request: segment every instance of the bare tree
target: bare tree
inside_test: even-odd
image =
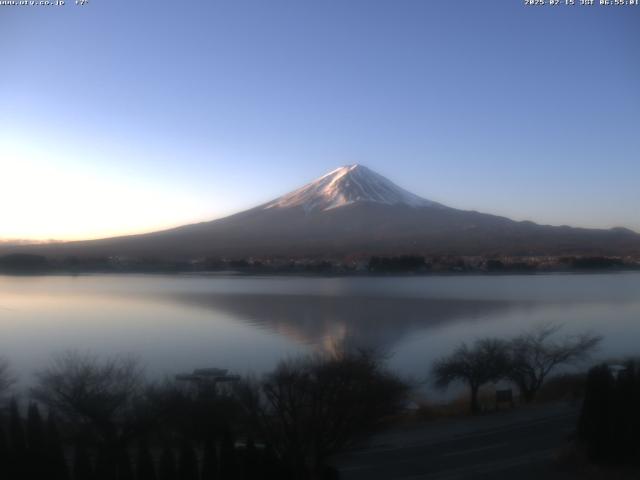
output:
[[[509,342],[510,360],[509,378],[519,389],[523,400],[528,403],[534,400],[537,393],[550,373],[559,366],[578,362],[586,359],[601,342],[603,337],[589,333],[585,333],[572,337],[565,337],[559,340],[553,338],[561,327],[553,324],[545,324],[516,337]]]
[[[483,338],[475,341],[471,347],[463,343],[450,355],[437,360],[431,369],[437,387],[445,388],[455,381],[462,381],[470,387],[470,409],[473,414],[479,413],[478,391],[481,386],[487,383],[497,381],[507,375],[509,366],[509,357],[506,343],[500,339],[490,338]]]
[[[130,413],[132,405],[140,393],[142,385],[142,372],[136,360],[131,358],[119,357],[103,359],[87,354],[75,352],[67,352],[54,358],[53,365],[37,374],[38,383],[32,390],[33,397],[45,404],[61,418],[80,429],[90,429],[99,436],[101,440],[107,444],[115,443],[124,433],[127,427],[127,417]]]
[[[199,443],[204,443],[220,435],[224,431],[242,419],[243,410],[239,404],[235,389],[230,386],[218,385],[212,380],[205,380],[196,385],[189,385],[182,381],[166,379],[160,382],[149,384],[145,390],[143,398],[136,404],[135,413],[141,423],[147,423],[153,430],[166,429],[176,432]]]
[[[342,352],[329,356],[312,356],[281,362],[273,373],[265,377],[262,381],[246,382],[239,386],[240,396],[260,435],[289,467],[296,478],[313,478],[323,468],[328,457],[342,450],[370,429],[374,428],[383,417],[397,412],[403,407],[408,391],[407,385],[383,367],[381,359],[371,352]]]
[[[9,391],[15,382],[15,379],[11,373],[9,364],[7,360],[3,358],[0,358],[0,399],[2,399]]]

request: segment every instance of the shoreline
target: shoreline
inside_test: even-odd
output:
[[[66,276],[117,275],[150,275],[173,276],[228,277],[293,277],[316,278],[387,278],[446,277],[496,277],[519,276],[572,275],[586,275],[640,273],[640,267],[634,268],[594,269],[553,270],[533,271],[505,271],[495,272],[478,270],[474,271],[400,272],[317,272],[300,270],[296,271],[264,270],[183,270],[161,269],[154,270],[134,269],[75,270],[55,269],[27,271],[5,270],[0,268],[0,275],[10,277]]]

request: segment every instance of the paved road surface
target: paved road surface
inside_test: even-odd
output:
[[[400,430],[374,438],[370,446],[350,453],[339,460],[342,478],[346,480],[388,480],[392,479],[423,480],[496,479],[540,479],[563,478],[554,473],[550,464],[553,453],[567,443],[567,438],[574,430],[577,418],[577,408],[565,405],[556,405],[534,409],[490,415],[484,417],[440,424],[426,424],[412,429]]]

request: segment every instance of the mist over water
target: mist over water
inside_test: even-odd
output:
[[[447,353],[460,342],[487,335],[512,336],[533,325],[548,322],[562,323],[567,334],[589,330],[605,336],[598,358],[638,353],[640,333],[640,273],[581,275],[377,277],[348,278],[164,275],[0,276],[0,356],[8,357],[23,386],[29,384],[34,371],[47,365],[53,353],[73,349],[104,355],[130,354],[140,358],[151,378],[201,367],[222,367],[241,374],[270,370],[281,358],[315,350],[330,350],[341,340],[386,351],[390,356],[389,365],[401,373],[419,379],[425,377],[433,359]]]

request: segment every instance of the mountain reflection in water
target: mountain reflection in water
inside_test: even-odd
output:
[[[481,321],[491,316],[502,314],[515,306],[515,302],[483,300],[443,300],[418,298],[291,295],[244,295],[240,294],[220,295],[182,293],[170,296],[169,300],[226,313],[236,319],[257,327],[270,330],[299,343],[311,345],[321,350],[330,350],[343,341],[357,347],[373,348],[385,352],[391,352],[401,340],[419,331],[425,331],[458,321]]]

